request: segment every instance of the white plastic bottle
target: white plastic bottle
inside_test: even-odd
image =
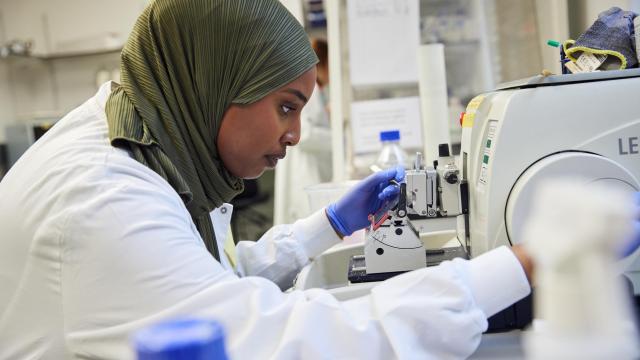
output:
[[[386,131],[380,132],[380,140],[382,143],[382,148],[375,164],[372,168],[372,170],[377,171],[400,165],[406,168],[408,167],[408,155],[400,146],[400,130],[392,130],[390,131]]]
[[[535,317],[533,329],[525,332],[523,346],[528,359],[536,360],[559,359],[584,359],[588,360],[611,359],[639,359],[640,348],[630,299],[620,278],[616,252],[632,236],[637,210],[633,204],[632,194],[600,182],[589,183],[584,179],[565,179],[555,178],[537,184],[538,190],[533,197],[531,211],[524,228],[522,242],[536,264],[534,301]]]

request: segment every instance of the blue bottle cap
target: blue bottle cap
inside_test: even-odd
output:
[[[398,130],[393,130],[389,131],[386,131],[380,132],[380,141],[396,141],[400,140],[400,131]]]
[[[221,325],[217,322],[209,320],[193,319],[177,319],[157,324],[143,329],[134,334],[133,341],[137,354],[137,360],[210,360],[215,359],[228,360],[224,344],[224,331]]]

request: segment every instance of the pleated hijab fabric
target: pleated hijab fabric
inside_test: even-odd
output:
[[[107,101],[106,108],[110,139],[113,146],[127,149],[135,159],[163,177],[182,198],[209,251],[219,261],[219,256],[209,212],[230,200],[243,189],[242,180],[233,176],[224,167],[217,150],[217,137],[224,113],[231,104],[250,104],[299,77],[318,62],[302,27],[278,0],[154,0],[138,19],[121,55],[121,85],[114,90]]]

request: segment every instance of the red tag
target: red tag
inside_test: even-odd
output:
[[[389,216],[389,214],[387,211],[376,223],[375,218],[375,216],[373,215],[369,215],[369,219],[371,222],[372,230],[376,231]]]

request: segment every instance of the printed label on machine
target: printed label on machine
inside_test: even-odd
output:
[[[491,161],[493,144],[494,142],[497,129],[497,121],[493,120],[488,123],[488,131],[487,136],[483,145],[484,147],[481,163],[480,172],[478,182],[478,190],[483,190],[487,182],[488,174],[488,169],[490,161]]]

